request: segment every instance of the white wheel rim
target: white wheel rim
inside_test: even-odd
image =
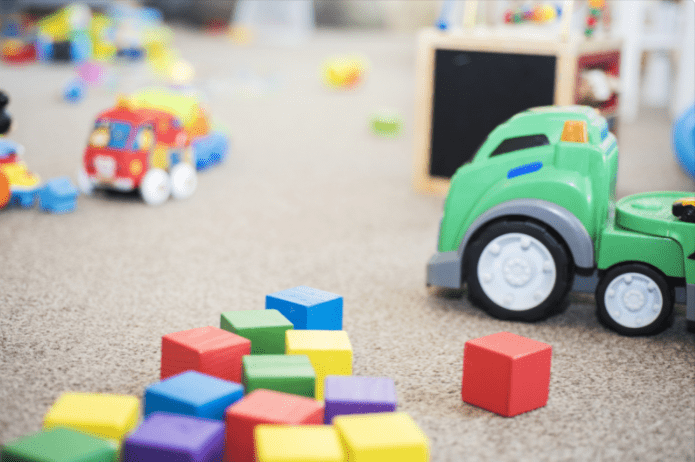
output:
[[[497,237],[486,245],[478,261],[477,270],[478,279],[485,294],[496,304],[506,309],[514,311],[522,311],[534,308],[547,299],[555,285],[557,269],[553,258],[547,247],[534,237],[521,233],[509,233]]]
[[[618,324],[627,328],[642,328],[654,322],[663,310],[663,298],[660,288],[653,279],[641,273],[632,272],[621,274],[609,283],[604,296],[604,302],[609,316]]]
[[[197,186],[197,176],[195,171],[189,164],[179,164],[173,168],[171,175],[171,181],[172,195],[178,199],[184,199],[190,197],[194,192]]]
[[[149,205],[159,205],[166,201],[171,192],[169,178],[165,171],[158,169],[151,169],[145,176],[140,186],[142,198]]]

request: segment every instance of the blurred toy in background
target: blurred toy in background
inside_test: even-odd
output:
[[[584,34],[587,38],[592,37],[596,28],[598,22],[601,18],[603,14],[606,7],[605,0],[588,0],[589,7],[588,12],[586,19],[586,25],[585,29]]]
[[[396,111],[388,110],[383,110],[373,113],[370,119],[370,125],[373,133],[379,136],[386,137],[395,137],[400,134],[403,124],[403,119]]]
[[[673,124],[672,137],[673,147],[677,158],[682,168],[695,180],[695,103]]]
[[[367,70],[367,63],[365,59],[357,57],[340,57],[327,59],[323,64],[322,73],[324,83],[330,88],[343,89],[352,89],[361,84],[365,77]]]
[[[105,82],[107,75],[107,67],[97,62],[85,62],[76,67],[76,76],[70,79],[64,86],[62,90],[62,98],[66,101],[72,103],[79,103],[86,95],[87,90],[89,86],[97,86],[101,85]]]
[[[36,45],[38,59],[42,61],[55,61],[80,62],[90,58],[92,51],[92,44],[89,33],[89,28],[92,17],[90,8],[83,4],[73,3],[38,21]]]
[[[30,22],[25,18],[8,16],[2,31],[2,40],[0,46],[0,56],[4,62],[14,64],[19,64],[32,62],[36,60],[36,50],[33,41],[29,36],[29,30],[32,28]]]
[[[513,9],[507,9],[504,14],[504,22],[510,24],[515,24],[527,22],[545,23],[552,22],[560,16],[562,11],[561,7],[555,5],[551,3],[546,3],[542,4],[537,4],[532,7],[526,5]]]
[[[581,70],[579,84],[577,90],[577,100],[579,104],[588,105],[595,107],[603,103],[610,101],[615,95],[619,93],[620,80],[617,76],[612,75],[601,69],[597,69]]]

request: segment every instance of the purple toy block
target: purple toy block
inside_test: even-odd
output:
[[[125,441],[123,447],[123,462],[221,462],[224,449],[224,422],[181,415],[162,413],[152,413]]]
[[[392,379],[385,377],[338,376],[326,376],[324,394],[325,406],[324,423],[330,424],[336,415],[386,412],[395,412],[397,404],[395,385]]]

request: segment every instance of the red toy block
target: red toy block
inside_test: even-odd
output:
[[[254,429],[257,424],[288,424],[292,425],[311,424],[323,424],[324,414],[324,406],[322,402],[306,397],[258,388],[233,405],[227,408],[225,417],[227,430],[224,462],[255,462]]]
[[[508,332],[501,332],[489,336],[467,341],[464,348],[464,356],[462,390],[463,401],[503,416],[510,417],[547,405],[549,389],[552,346]]]
[[[223,379],[239,383],[242,379],[242,356],[250,354],[251,344],[250,340],[216,327],[208,326],[170,334],[162,336],[161,380],[188,370],[193,370]]]

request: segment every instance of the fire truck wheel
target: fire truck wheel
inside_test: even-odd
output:
[[[197,185],[197,175],[195,169],[190,165],[186,163],[179,163],[171,169],[171,193],[174,198],[179,199],[184,199],[190,197],[196,189]]]
[[[77,183],[78,187],[83,194],[87,195],[91,195],[94,191],[94,186],[84,168],[80,168],[77,173]]]
[[[140,193],[144,201],[149,205],[159,205],[167,200],[171,192],[171,188],[169,176],[165,170],[152,168],[146,173],[140,184]]]

